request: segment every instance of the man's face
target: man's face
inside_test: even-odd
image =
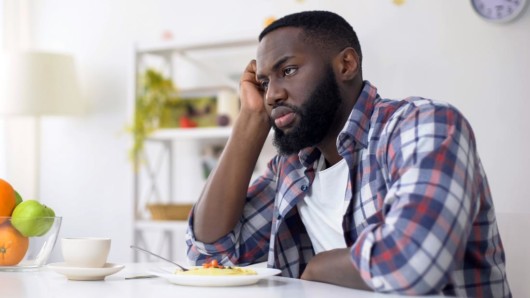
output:
[[[258,48],[257,65],[257,79],[263,88],[265,105],[275,132],[274,142],[280,154],[293,154],[306,147],[318,145],[326,136],[334,122],[341,103],[338,85],[329,58],[325,57],[320,51],[300,37],[301,29],[288,27],[278,29],[267,34],[262,40]]]
[[[286,103],[279,103],[292,109],[300,120],[289,131],[285,132],[278,127],[271,117],[271,122],[272,126],[275,131],[274,140],[274,144],[277,148],[280,154],[288,155],[298,153],[301,149],[319,144],[325,137],[334,121],[341,103],[341,99],[335,76],[330,65],[327,71],[323,74],[319,84],[315,88],[307,100],[299,107],[291,106]]]

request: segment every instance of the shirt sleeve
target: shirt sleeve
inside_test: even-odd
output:
[[[258,262],[265,261],[268,253],[271,230],[271,226],[277,182],[277,175],[276,173],[279,157],[275,157],[268,164],[265,173],[254,181],[249,188],[242,216],[233,230],[213,243],[205,243],[198,241],[195,237],[193,229],[194,212],[192,211],[189,219],[186,237],[188,259],[192,264],[199,265],[210,260],[215,258],[225,265],[246,265]]]
[[[383,209],[380,214],[384,219],[381,223],[368,225],[359,236],[352,248],[351,252],[354,263],[365,282],[378,292],[388,292],[412,295],[419,295],[439,293],[447,282],[456,260],[462,260],[465,245],[478,209],[477,181],[476,165],[478,158],[476,153],[474,137],[469,124],[457,110],[451,106],[439,105],[426,100],[420,104],[410,104],[390,122],[383,134],[388,141],[384,146],[387,150],[379,150],[378,157],[386,177],[388,189]]]

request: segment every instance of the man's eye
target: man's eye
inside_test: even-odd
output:
[[[283,71],[283,72],[285,76],[289,76],[295,74],[297,69],[298,68],[292,67],[286,67]]]
[[[260,85],[263,90],[266,90],[268,87],[269,82],[267,81],[262,81],[261,80]]]

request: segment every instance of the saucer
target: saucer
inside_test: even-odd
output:
[[[106,263],[102,268],[98,268],[75,267],[62,262],[49,264],[48,263],[47,267],[56,272],[65,275],[69,280],[86,281],[92,281],[103,280],[107,276],[115,273],[121,270],[126,266],[117,264],[110,263]]]

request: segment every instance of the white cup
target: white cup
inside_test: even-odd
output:
[[[61,241],[62,254],[66,264],[75,267],[102,268],[106,263],[110,249],[111,243],[111,238],[93,238],[83,237],[81,238],[62,238]]]

